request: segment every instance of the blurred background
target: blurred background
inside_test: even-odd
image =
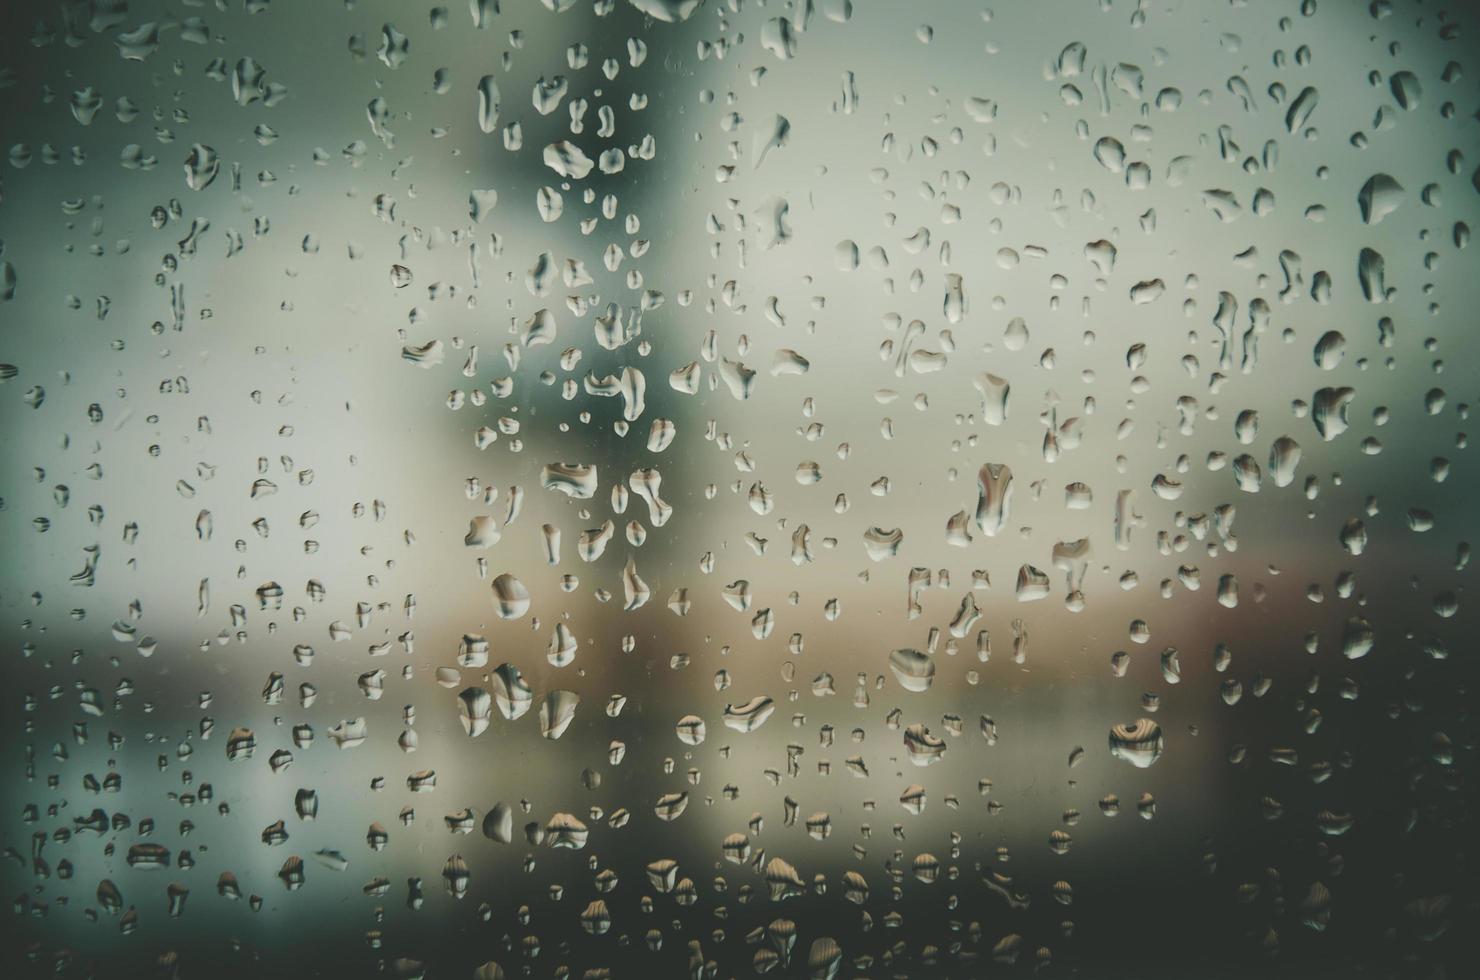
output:
[[[1474,15],[1421,2],[720,3],[708,0],[479,0],[469,4],[15,0],[1,31],[0,529],[7,743],[0,783],[7,975],[465,976],[492,960],[509,976],[971,976],[1031,969],[1095,977],[1450,976],[1474,955],[1472,624],[1465,588],[1476,517],[1466,431],[1476,377],[1469,233],[1478,215]],[[534,708],[469,737],[458,694],[495,690],[499,664],[520,670]],[[1010,468],[1012,499],[1000,522],[978,509],[984,465]],[[595,467],[589,499],[544,486],[551,463]],[[568,729],[544,738],[540,705],[556,690],[580,697]],[[1112,754],[1113,729],[1139,722],[1161,752]],[[492,589],[507,574],[528,590],[527,611],[502,619]],[[560,813],[589,828],[582,848],[553,847],[543,830]],[[499,803],[512,809],[512,843],[482,832]],[[578,539],[609,520],[610,544],[585,562]],[[750,732],[733,711],[759,697],[773,712]],[[656,469],[665,520],[635,491]],[[454,854],[470,874],[461,896],[443,878]],[[169,867],[142,867],[140,844],[162,846]],[[279,876],[301,858],[301,888]]]

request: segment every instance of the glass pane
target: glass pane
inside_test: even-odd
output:
[[[1467,434],[1480,354],[1470,237],[1480,189],[1474,7],[1412,0],[1054,0],[1045,3],[853,0],[338,0],[12,0],[0,15],[0,593],[6,749],[1,777],[6,976],[965,977],[1046,971],[1082,977],[1446,977],[1474,959],[1474,617],[1465,603],[1476,511]]]

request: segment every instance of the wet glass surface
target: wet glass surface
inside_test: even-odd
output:
[[[1466,602],[1478,478],[1467,436],[1479,373],[1472,226],[1480,217],[1476,9],[1414,0],[1055,0],[1033,4],[838,0],[475,0],[438,6],[387,0],[13,0],[0,15],[0,661],[3,671],[0,831],[4,976],[779,977],[1420,977],[1468,976],[1476,960],[1474,621]]]

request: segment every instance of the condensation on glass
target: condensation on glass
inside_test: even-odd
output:
[[[1475,619],[1467,602],[1477,474],[1466,432],[1480,374],[1480,282],[1469,246],[1480,187],[1475,7],[1413,0],[938,0],[456,0],[13,0],[0,14],[0,622],[4,733],[0,780],[5,976],[784,977],[1450,977],[1474,965]]]

